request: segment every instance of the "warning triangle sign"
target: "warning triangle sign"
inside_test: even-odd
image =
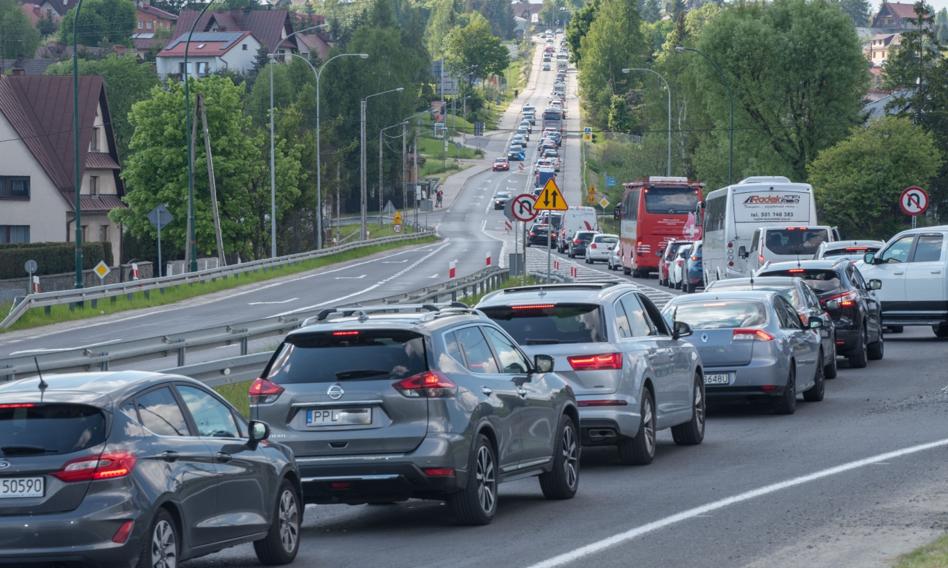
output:
[[[554,178],[550,178],[546,183],[543,190],[537,198],[534,207],[535,210],[557,211],[568,211],[568,205],[560,190],[555,182]]]

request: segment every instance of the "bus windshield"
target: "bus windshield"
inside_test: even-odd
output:
[[[664,214],[685,214],[694,212],[698,201],[697,195],[694,189],[687,187],[649,187],[645,200],[646,210],[649,213]]]
[[[555,109],[551,109],[549,108],[544,111],[543,116],[544,120],[560,120],[562,116],[561,110]]]

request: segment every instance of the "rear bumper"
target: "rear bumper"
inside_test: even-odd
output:
[[[836,337],[836,345],[837,353],[847,353],[855,349],[859,341],[862,334],[861,330],[853,329],[841,329],[837,328],[835,333]]]
[[[615,406],[589,407],[579,407],[580,428],[583,441],[583,445],[614,445],[618,443],[618,437],[633,437],[638,434],[641,421],[639,401],[631,397],[612,394],[604,395],[577,396],[577,404],[585,400],[606,398],[626,401],[627,405]]]
[[[789,367],[777,362],[768,360],[763,362],[753,362],[749,365],[734,367],[707,367],[703,370],[705,375],[728,373],[731,382],[727,385],[705,385],[706,395],[709,399],[716,398],[765,398],[782,395],[789,375]]]

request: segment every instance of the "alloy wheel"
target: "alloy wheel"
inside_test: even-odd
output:
[[[706,415],[705,402],[701,386],[700,384],[696,383],[695,385],[694,406],[695,420],[699,431],[703,434],[705,427],[705,419]]]
[[[280,538],[283,549],[288,553],[292,553],[296,548],[299,537],[300,524],[299,511],[296,497],[291,490],[285,489],[281,495],[278,514],[279,524]]]
[[[562,443],[562,452],[564,460],[564,469],[568,486],[571,488],[575,487],[578,480],[578,454],[579,452],[575,432],[572,426],[568,424],[564,429]]]
[[[478,500],[483,512],[487,513],[492,512],[496,503],[496,481],[493,460],[490,450],[485,446],[481,446],[478,450],[476,458],[475,477],[477,484]]]
[[[646,449],[649,455],[653,455],[655,451],[656,440],[656,436],[653,411],[650,397],[646,396],[643,403],[643,412],[642,419],[645,430],[645,441]]]
[[[155,526],[152,539],[151,548],[151,556],[153,568],[176,568],[177,552],[176,541],[174,529],[170,522],[162,518]]]

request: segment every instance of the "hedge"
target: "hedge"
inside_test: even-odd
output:
[[[0,279],[23,278],[27,276],[23,268],[26,261],[32,259],[36,261],[38,265],[37,275],[45,275],[71,272],[75,270],[75,246],[71,243],[46,242],[48,243],[24,243],[0,245]],[[91,269],[102,259],[111,267],[113,263],[112,250],[111,244],[107,242],[87,242],[82,244],[83,252],[83,269]]]

